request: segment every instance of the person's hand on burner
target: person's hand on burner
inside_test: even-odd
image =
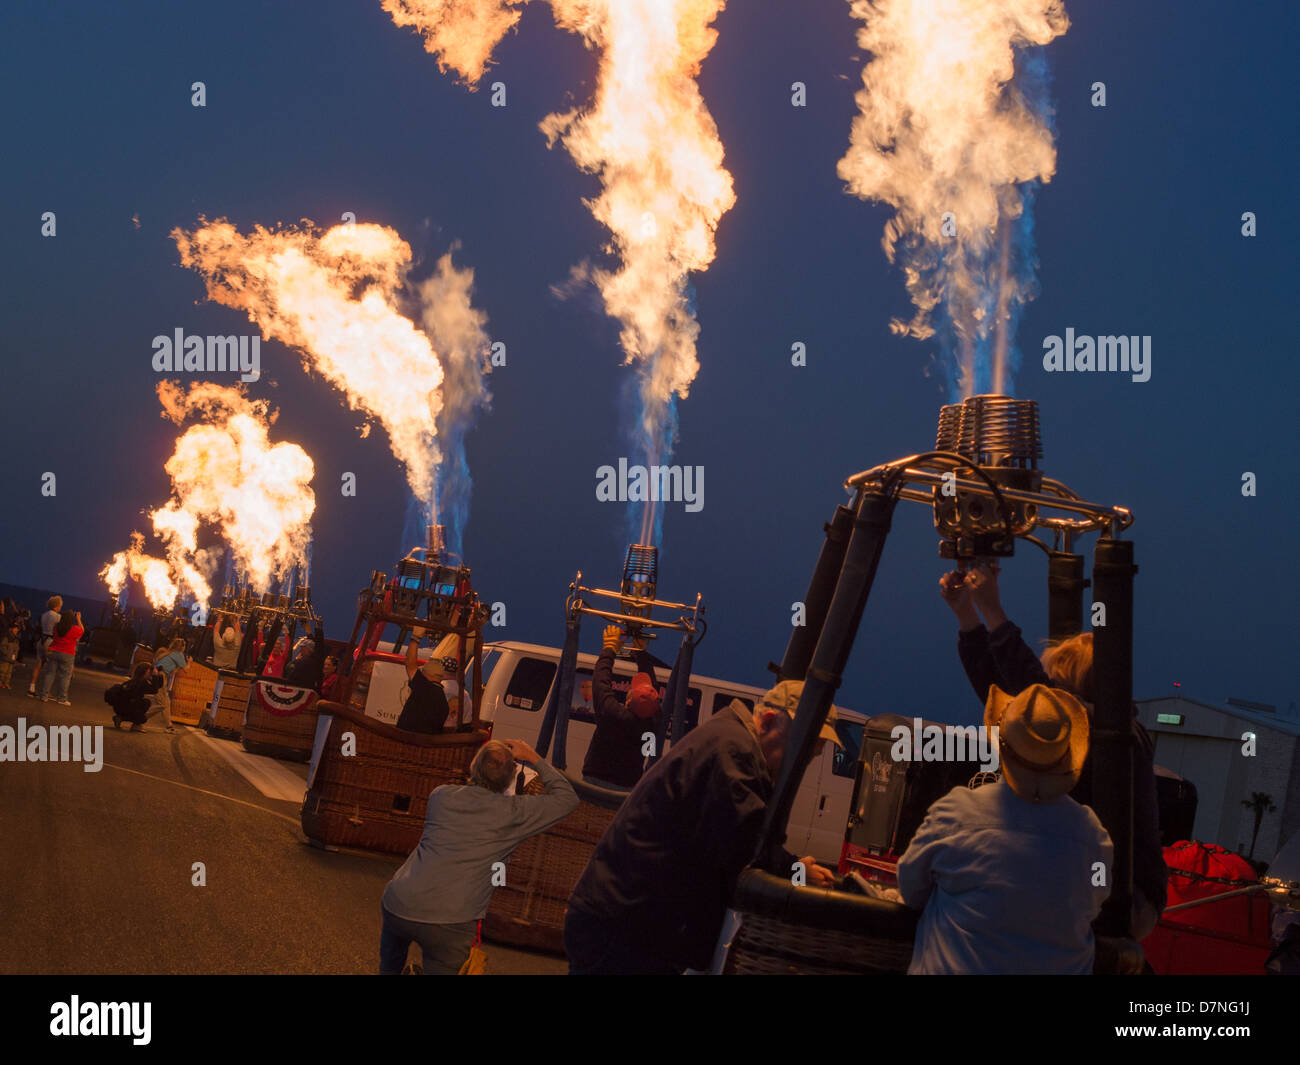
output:
[[[967,573],[965,583],[969,589],[972,603],[982,616],[985,625],[989,632],[993,632],[1008,621],[1007,617],[1001,605],[998,585],[999,565],[979,564]]]
[[[939,582],[941,596],[957,617],[961,631],[966,632],[976,629],[981,624],[979,616],[971,597],[971,589],[966,582],[967,574],[957,569],[943,575]]]

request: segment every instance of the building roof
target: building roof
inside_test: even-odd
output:
[[[1179,695],[1161,696],[1137,701],[1138,706],[1143,707],[1160,703],[1180,703],[1189,704],[1213,711],[1223,715],[1257,725],[1265,726],[1290,735],[1300,736],[1300,720],[1279,714],[1252,711],[1233,706],[1223,706],[1204,702]]]

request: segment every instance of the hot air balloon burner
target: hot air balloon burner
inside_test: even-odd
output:
[[[1038,503],[1002,494],[989,495],[988,486],[1032,494],[1040,493],[1044,476],[1037,466],[1042,454],[1037,402],[1000,395],[981,395],[941,408],[936,441],[936,452],[966,460],[965,468],[956,465],[933,490],[934,526],[940,537],[939,555],[965,565],[981,559],[1012,556],[1016,538],[1033,530],[1038,514]],[[958,479],[970,479],[975,474],[982,483],[978,488],[960,487]]]
[[[427,529],[428,544],[427,557],[440,559],[446,554],[446,542],[445,527],[440,524],[430,524]]]

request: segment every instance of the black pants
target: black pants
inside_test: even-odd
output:
[[[570,963],[570,975],[679,975],[683,967],[643,947],[620,938],[614,928],[604,922],[570,906],[566,915],[564,934],[565,951]]]

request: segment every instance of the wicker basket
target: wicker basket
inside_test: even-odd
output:
[[[823,975],[902,974],[907,972],[919,913],[900,904],[848,893],[794,886],[789,879],[750,868],[741,875],[732,904],[741,913],[742,925],[734,936],[723,971],[728,974],[802,974]]]
[[[130,672],[134,673],[135,667],[141,663],[152,664],[156,655],[153,650],[142,645],[137,645],[131,656],[130,665]]]
[[[319,716],[329,716],[328,730],[302,808],[302,826],[307,838],[319,843],[407,855],[420,840],[429,794],[439,785],[464,783],[474,753],[489,738],[485,730],[426,735],[399,730],[334,702],[322,701],[317,704]],[[345,733],[353,733],[356,753],[342,754]]]
[[[544,832],[529,838],[516,848],[510,861],[505,884],[495,889],[483,926],[483,936],[497,942],[563,954],[563,924],[569,899],[605,830],[614,819],[625,795],[593,786],[566,774],[580,797],[577,810]],[[527,787],[525,794],[540,794],[544,790],[536,778]]]
[[[215,670],[193,660],[188,666],[174,672],[170,694],[170,713],[174,722],[189,725],[198,725],[204,713],[211,705],[216,686],[217,674]]]
[[[318,716],[316,694],[307,689],[263,681],[254,686],[249,699],[241,737],[242,746],[250,752],[283,759],[306,762],[310,761]]]
[[[209,734],[215,737],[239,740],[250,696],[256,679],[219,669],[206,729]]]

